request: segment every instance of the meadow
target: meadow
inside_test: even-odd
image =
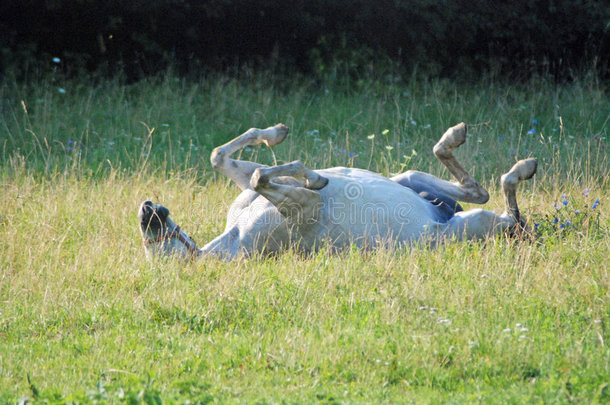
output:
[[[216,73],[184,80],[171,73],[129,84],[117,79],[68,79],[54,72],[19,81],[7,75],[0,84],[0,403],[510,403],[606,403],[610,400],[609,199],[610,104],[607,85],[589,76],[561,86],[541,78],[520,85],[490,80],[468,84],[414,77],[337,78],[321,81],[244,71],[238,77]],[[539,174],[519,187],[518,199],[522,212],[529,217],[534,240],[491,239],[472,242],[447,241],[442,247],[371,251],[319,252],[307,257],[295,252],[228,263],[207,259],[188,264],[174,260],[146,261],[136,219],[138,205],[147,198],[169,207],[175,220],[201,245],[222,232],[228,206],[240,191],[210,168],[209,151],[252,127],[266,127],[282,121],[292,129],[290,137],[272,150],[264,146],[243,150],[242,158],[270,164],[300,159],[310,167],[353,166],[390,174],[413,168],[450,178],[430,151],[445,129],[461,121],[469,123],[469,138],[455,155],[492,194],[486,209],[503,210],[498,178],[517,158],[538,157]]]

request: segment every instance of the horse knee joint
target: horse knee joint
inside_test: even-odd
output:
[[[213,168],[217,169],[223,165],[224,161],[224,154],[221,148],[215,148],[212,152],[210,158],[211,163]]]
[[[258,169],[255,169],[251,177],[250,182],[250,186],[256,191],[260,190],[262,188],[269,183],[269,179],[268,175],[264,174],[261,168],[256,168]]]

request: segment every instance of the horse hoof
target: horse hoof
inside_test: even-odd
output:
[[[286,138],[289,132],[289,128],[283,124],[278,124],[273,127],[267,128],[273,132],[262,141],[269,147],[277,145],[283,142]]]
[[[510,171],[517,173],[519,180],[525,180],[529,179],[533,177],[537,170],[538,163],[535,158],[527,158],[529,159],[524,159],[517,162]]]
[[[465,123],[461,123],[457,125],[448,129],[443,135],[439,141],[435,146],[433,150],[436,156],[444,156],[451,153],[452,150],[458,147],[464,143],[466,139],[467,131],[467,127]]]

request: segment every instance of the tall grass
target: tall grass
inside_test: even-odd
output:
[[[185,81],[170,75],[130,85],[115,81],[66,81],[54,76],[24,84],[4,80],[1,90],[0,247],[0,402],[14,403],[25,398],[50,402],[246,402],[464,403],[607,402],[610,395],[608,236],[608,122],[610,110],[606,89],[591,79],[557,87],[545,82],[519,86],[496,83],[457,85],[443,81],[367,81],[351,88],[322,83],[258,76],[242,81],[220,75]],[[537,156],[541,168],[534,181],[522,185],[518,199],[525,214],[543,223],[539,241],[530,243],[498,239],[470,243],[450,242],[437,250],[320,252],[307,258],[291,251],[274,258],[259,257],[230,264],[207,259],[196,263],[145,260],[136,221],[138,203],[149,198],[169,206],[173,218],[201,243],[221,233],[227,208],[239,190],[209,168],[209,150],[253,126],[263,127],[284,121],[292,130],[287,142],[274,148],[249,148],[241,157],[269,163],[300,159],[313,168],[341,165],[369,168],[388,174],[411,167],[448,177],[430,151],[444,129],[461,120],[470,124],[470,137],[456,155],[492,193],[488,209],[503,208],[496,180],[518,157]]]
[[[591,177],[578,181],[589,182],[601,178],[607,168],[608,123],[610,112],[606,88],[591,79],[557,87],[543,80],[520,86],[485,82],[473,85],[456,85],[446,81],[416,79],[354,83],[354,88],[328,83],[314,83],[301,78],[294,81],[253,73],[240,80],[215,74],[198,80],[185,80],[169,75],[126,85],[117,80],[66,81],[52,75],[24,85],[5,81],[0,89],[3,122],[0,134],[3,161],[22,158],[29,168],[53,173],[70,171],[104,175],[114,168],[136,173],[149,168],[160,168],[167,172],[194,169],[201,173],[210,171],[208,157],[211,149],[253,126],[264,127],[282,121],[292,128],[291,140],[275,149],[279,160],[302,159],[312,166],[352,165],[388,172],[397,172],[414,149],[418,154],[408,163],[423,170],[441,170],[430,151],[440,134],[450,125],[462,121],[469,123],[471,139],[460,151],[460,158],[484,178],[501,173],[519,156],[536,155],[554,179],[571,180],[572,168]],[[264,149],[257,149],[243,156],[273,163],[273,157]],[[373,148],[367,137],[376,133]]]

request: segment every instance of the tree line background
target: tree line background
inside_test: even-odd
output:
[[[19,74],[54,60],[68,74],[95,72],[112,75],[120,73],[133,80],[162,71],[170,67],[182,74],[191,74],[207,70],[226,70],[246,66],[315,75],[325,75],[341,66],[340,74],[356,74],[371,67],[388,66],[407,72],[420,71],[432,76],[474,78],[484,74],[525,80],[535,75],[550,75],[556,80],[568,80],[584,71],[593,71],[602,78],[609,79],[610,41],[610,3],[606,0],[514,0],[505,2],[481,0],[156,0],[5,0],[0,3],[0,68],[4,71],[11,69]]]

